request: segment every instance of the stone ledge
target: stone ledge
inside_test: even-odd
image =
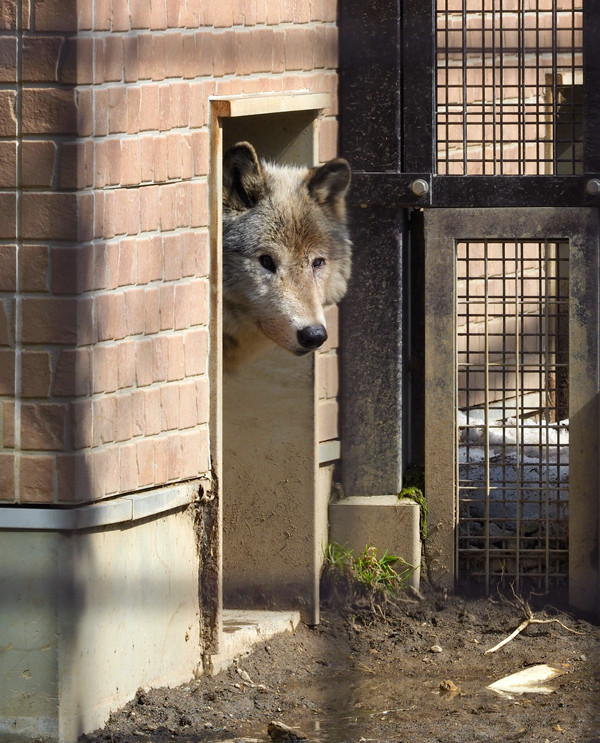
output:
[[[220,643],[220,653],[211,656],[211,664],[210,673],[215,674],[228,667],[238,658],[248,654],[254,645],[264,641],[275,635],[286,631],[291,632],[296,628],[300,620],[300,613],[296,611],[280,611],[240,610],[224,609],[222,615],[222,633]]]
[[[200,483],[207,481],[199,479],[194,481],[136,494],[132,494],[97,503],[83,505],[76,507],[38,506],[34,507],[18,505],[0,507],[0,530],[71,531],[77,531],[102,527],[120,523],[137,521],[169,511],[187,506],[198,499]]]

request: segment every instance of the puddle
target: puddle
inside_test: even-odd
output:
[[[369,740],[369,733],[373,721],[383,722],[408,723],[418,715],[422,714],[424,694],[427,698],[426,708],[433,714],[437,703],[440,707],[457,706],[510,706],[512,702],[508,695],[504,698],[482,686],[481,678],[455,683],[444,677],[426,680],[399,676],[394,677],[350,675],[346,672],[337,674],[322,684],[296,684],[292,681],[285,687],[298,698],[298,708],[293,716],[289,714],[281,721],[302,731],[310,743],[344,743],[348,741]],[[268,741],[265,729],[254,726],[243,732],[245,737]]]

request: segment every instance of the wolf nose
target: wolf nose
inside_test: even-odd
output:
[[[326,328],[322,325],[309,325],[297,331],[297,337],[301,346],[306,349],[311,350],[319,348],[328,338]]]

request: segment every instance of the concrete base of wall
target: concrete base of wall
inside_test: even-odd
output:
[[[156,515],[82,531],[28,530],[0,527],[0,689],[0,741],[25,741],[38,738],[51,742],[74,743],[80,734],[100,727],[112,712],[134,696],[140,686],[176,685],[192,678],[202,657],[198,580],[200,563],[196,541],[193,506]],[[57,519],[58,508],[49,517]]]
[[[282,632],[295,630],[300,620],[300,612],[294,611],[228,610],[224,610],[222,614],[222,633],[219,653],[211,656],[210,673],[215,674],[228,667],[236,660],[250,653],[254,646]]]
[[[376,547],[380,556],[386,551],[401,558],[417,568],[410,578],[410,585],[418,591],[420,582],[421,547],[419,527],[420,508],[416,503],[406,500],[400,500],[394,495],[383,495],[379,496],[356,496],[343,499],[329,504],[330,540],[351,549],[357,554],[372,546]]]

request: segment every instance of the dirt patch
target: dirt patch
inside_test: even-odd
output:
[[[277,720],[301,730],[310,741],[334,743],[376,741],[393,743],[468,743],[482,741],[536,743],[600,743],[600,628],[565,612],[547,609],[545,617],[555,617],[583,635],[571,634],[557,624],[532,625],[495,654],[483,653],[513,631],[523,619],[517,608],[486,599],[470,600],[433,594],[422,601],[404,604],[375,622],[367,608],[345,612],[325,607],[321,624],[313,629],[301,624],[293,635],[283,634],[262,645],[232,668],[214,677],[204,677],[177,688],[139,691],[136,699],[114,714],[104,729],[80,739],[86,743],[155,743],[258,740],[271,741],[266,732],[270,721]],[[555,691],[508,697],[484,688],[494,681],[534,664],[549,664],[565,672],[550,682]]]

